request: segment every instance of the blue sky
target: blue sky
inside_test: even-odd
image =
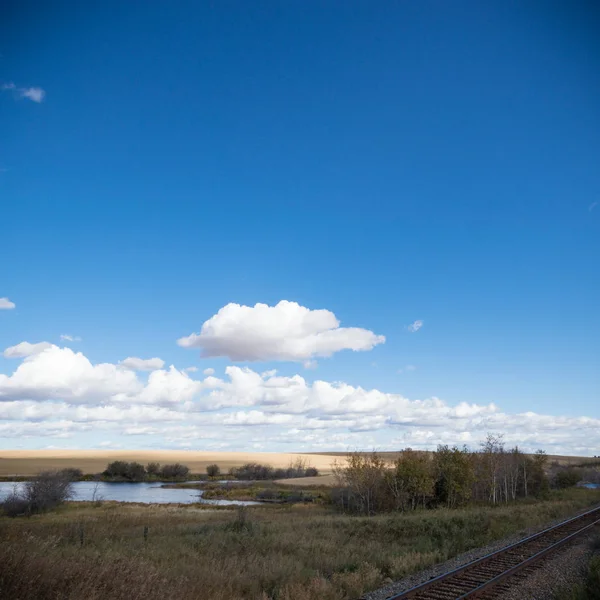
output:
[[[486,431],[504,431],[508,442],[555,451],[597,454],[600,449],[600,334],[598,258],[600,253],[600,86],[598,12],[590,4],[441,2],[412,2],[162,3],[8,3],[0,20],[0,160],[1,236],[0,294],[16,307],[0,310],[0,350],[25,342],[55,345],[4,353],[0,372],[0,447],[173,447],[275,450],[431,446],[439,442],[476,444]],[[271,307],[261,322],[254,313],[235,309],[191,349],[177,344],[230,304]],[[128,357],[164,360],[161,393],[148,392],[152,373],[118,365]],[[307,387],[293,406],[269,398],[270,388],[285,398],[297,375]],[[268,374],[250,386],[232,384],[230,367]],[[302,311],[329,310],[347,331],[332,334],[331,317]],[[333,387],[315,393],[316,380]],[[257,361],[251,349],[265,346]]]

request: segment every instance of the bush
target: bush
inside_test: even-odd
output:
[[[149,476],[158,476],[160,473],[160,464],[157,462],[149,462],[146,467],[146,471]]]
[[[26,499],[15,492],[14,492],[5,499],[1,506],[3,511],[6,516],[11,517],[23,516],[29,513],[29,504]]]
[[[165,465],[161,468],[160,472],[160,476],[165,479],[185,479],[189,473],[189,468],[186,466],[179,463]]]
[[[239,467],[230,469],[230,474],[240,480],[260,480],[283,479],[295,478],[318,475],[318,469],[311,467],[307,467],[302,459],[298,459],[295,463],[290,465],[287,469],[279,468],[275,469],[270,466],[257,463],[247,463]]]
[[[216,477],[220,475],[221,471],[219,465],[215,464],[211,464],[206,467],[207,476],[212,477]]]
[[[273,479],[275,471],[270,466],[257,463],[246,463],[240,467],[231,469],[230,473],[238,479],[243,480],[262,480]]]
[[[29,513],[35,513],[45,511],[54,508],[69,499],[73,496],[73,490],[71,482],[62,472],[55,472],[49,471],[41,473],[32,480],[26,483],[23,495],[29,505]]]
[[[24,515],[29,515],[53,509],[72,497],[73,493],[71,481],[63,471],[49,471],[40,473],[32,480],[25,483],[24,488],[21,492],[14,491],[3,503],[2,507],[5,514],[12,517]]]
[[[146,471],[143,465],[137,462],[115,461],[108,465],[103,474],[111,479],[124,480],[132,482],[137,482],[144,481],[146,477]]]
[[[559,489],[563,489],[575,486],[582,478],[581,472],[577,469],[572,468],[568,468],[558,472],[555,477],[554,483]]]
[[[80,481],[83,477],[83,473],[81,469],[75,468],[67,468],[60,471],[69,481]]]

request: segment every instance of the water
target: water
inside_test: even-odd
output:
[[[197,502],[205,504],[224,506],[255,505],[260,502],[229,500],[203,499],[204,490],[177,488],[163,488],[160,483],[117,483],[82,481],[72,483],[75,495],[73,501],[87,501],[100,500],[126,502],[133,502],[153,504],[176,503],[188,504]],[[0,501],[10,494],[16,486],[17,490],[22,489],[23,483],[7,482],[0,482]]]
[[[587,484],[583,484],[582,488],[583,487],[590,489],[600,489],[600,484],[594,483],[585,483]]]

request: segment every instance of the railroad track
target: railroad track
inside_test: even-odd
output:
[[[439,600],[492,599],[509,587],[515,577],[524,576],[541,560],[556,549],[570,542],[575,538],[600,523],[600,506],[587,512],[565,521],[513,544],[430,580],[411,589],[389,598],[388,600]]]

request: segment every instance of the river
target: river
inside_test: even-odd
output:
[[[185,504],[196,503],[224,506],[255,505],[260,504],[259,502],[230,500],[202,499],[203,489],[163,488],[161,483],[119,483],[84,481],[72,483],[74,494],[73,501],[89,501],[98,500],[154,504],[177,503]],[[22,487],[24,483],[8,482],[0,482],[0,501],[10,494],[16,486],[17,490]]]

